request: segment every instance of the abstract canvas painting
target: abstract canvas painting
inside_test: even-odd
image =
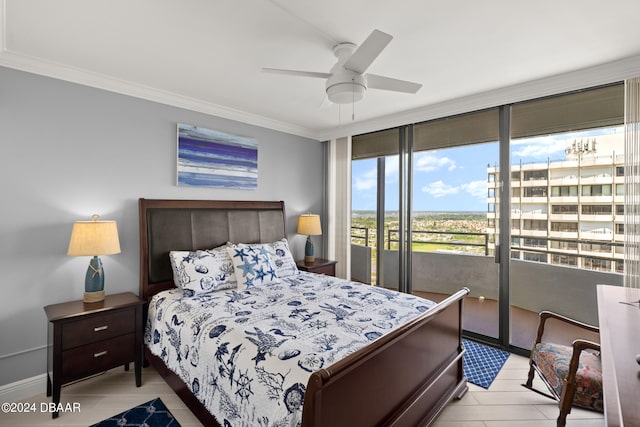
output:
[[[184,124],[178,124],[177,175],[177,186],[185,186],[198,187],[202,186],[232,189],[257,189],[258,179],[258,157],[257,142],[254,138],[232,135],[217,131]]]

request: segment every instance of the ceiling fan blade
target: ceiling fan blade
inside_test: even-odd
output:
[[[350,70],[363,74],[368,68],[384,49],[392,39],[393,37],[390,35],[378,30],[374,30],[368,37],[353,53],[349,59],[345,62],[344,67]]]
[[[302,71],[282,69],[268,68],[262,68],[262,72],[270,73],[288,75],[299,76],[304,77],[323,78],[327,78],[332,75],[329,73]]]
[[[370,88],[409,93],[416,93],[422,86],[422,84],[415,83],[403,80],[396,79],[370,74],[366,74],[367,82],[367,87]]]

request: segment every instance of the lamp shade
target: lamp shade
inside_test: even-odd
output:
[[[320,219],[319,215],[312,214],[304,214],[299,216],[298,220],[297,231],[298,234],[307,235],[321,235],[322,233]]]
[[[111,220],[101,221],[98,215],[94,215],[92,221],[78,221],[74,223],[68,248],[67,254],[71,256],[92,256],[116,254],[121,252],[116,222]]]

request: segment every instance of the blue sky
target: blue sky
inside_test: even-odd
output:
[[[414,190],[413,201],[414,211],[474,211],[487,212],[487,164],[496,165],[499,159],[498,143],[486,143],[441,150],[436,150],[416,153],[414,157]],[[621,132],[621,128],[605,130],[595,130],[517,140],[511,141],[511,163],[515,164],[521,161],[528,163],[564,159],[567,142],[580,138],[606,133]],[[376,159],[352,161],[352,210],[376,210]],[[398,156],[387,157],[386,166],[386,197],[385,210],[398,210]]]

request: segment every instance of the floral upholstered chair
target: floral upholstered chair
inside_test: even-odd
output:
[[[532,348],[530,359],[530,369],[525,387],[538,391],[533,388],[534,372],[537,372],[542,380],[550,390],[552,397],[559,401],[560,412],[557,421],[557,426],[565,426],[567,416],[570,412],[572,406],[603,412],[603,401],[602,374],[600,352],[600,345],[596,342],[580,339],[574,340],[571,346],[558,344],[544,341],[546,321],[551,318],[593,333],[599,333],[599,328],[544,310],[540,315],[536,340]]]

